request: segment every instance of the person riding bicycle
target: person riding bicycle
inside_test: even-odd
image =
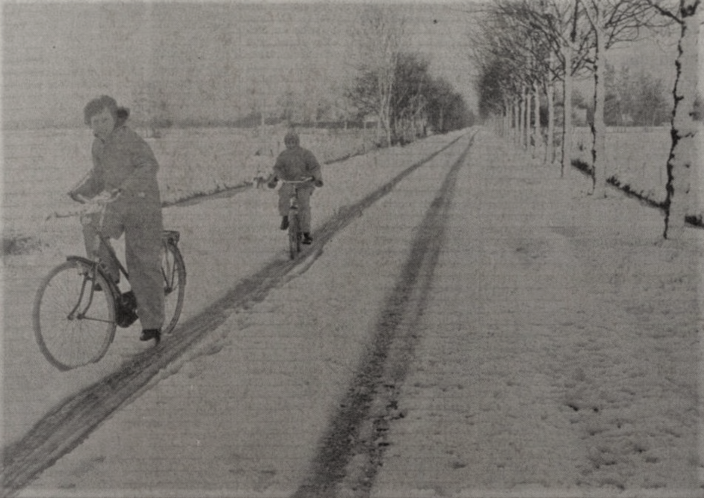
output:
[[[158,163],[149,145],[134,131],[125,125],[130,110],[118,106],[114,98],[104,95],[89,102],[84,109],[84,121],[92,130],[95,137],[92,146],[93,167],[89,174],[67,194],[74,200],[81,203],[81,196],[91,199],[103,192],[119,192],[117,199],[106,206],[102,228],[102,234],[116,239],[125,233],[125,255],[130,284],[137,301],[137,313],[143,329],[139,340],[159,342],[164,319],[164,291],[161,270],[161,239],[163,228],[160,196],[157,178]],[[101,218],[97,212],[84,227],[83,231],[87,252],[90,258]],[[106,265],[107,273],[117,282],[119,278],[119,271],[102,242],[96,253]]]
[[[287,230],[289,223],[288,217],[289,201],[294,188],[298,188],[299,213],[301,228],[303,235],[302,244],[312,244],[311,229],[311,221],[310,198],[315,188],[323,186],[321,167],[313,153],[300,146],[300,140],[298,134],[294,131],[289,131],[284,138],[286,149],[279,154],[273,168],[273,173],[268,183],[269,188],[275,188],[279,179],[284,180],[279,192],[278,209],[282,218],[280,229]],[[306,180],[312,178],[311,182],[294,185],[286,182]]]

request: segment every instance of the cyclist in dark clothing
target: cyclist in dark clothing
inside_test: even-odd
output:
[[[130,284],[137,300],[137,311],[143,330],[140,339],[144,341],[155,340],[159,343],[164,317],[164,299],[163,278],[161,274],[161,236],[163,228],[160,195],[157,180],[158,163],[149,145],[135,132],[124,124],[130,112],[124,108],[118,108],[115,100],[107,95],[89,101],[84,110],[85,123],[90,126],[95,137],[92,147],[93,169],[80,183],[69,192],[71,198],[80,202],[80,196],[92,198],[104,191],[120,191],[120,197],[107,206],[101,232],[112,238],[119,238],[124,232],[127,268],[130,275]],[[84,234],[87,250],[90,256],[100,216],[94,216],[91,223],[84,226]],[[102,261],[112,261],[102,243],[98,250]],[[117,267],[108,267],[107,271],[116,280],[120,277]]]
[[[280,153],[274,165],[272,179],[267,183],[270,188],[276,187],[278,180],[291,181],[300,181],[310,178],[314,179],[309,183],[298,185],[299,212],[301,227],[303,234],[303,244],[312,244],[311,229],[311,221],[310,198],[315,188],[323,186],[321,167],[313,153],[306,149],[301,147],[299,137],[294,131],[287,133],[284,139],[286,150]],[[278,209],[282,219],[280,228],[285,231],[288,227],[288,217],[289,201],[294,185],[283,183],[279,191]]]

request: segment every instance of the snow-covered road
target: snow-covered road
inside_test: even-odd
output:
[[[182,246],[189,274],[184,322],[202,315],[212,301],[227,301],[227,293],[237,284],[252,278],[263,265],[287,261],[285,234],[278,231],[274,192],[252,190],[236,196],[192,206],[166,209],[166,226],[182,230]],[[392,250],[381,250],[366,241],[378,234],[381,247],[390,244],[382,229],[370,232],[362,243],[352,236],[352,250],[343,250],[348,262],[339,259],[312,287],[316,292],[302,292],[314,298],[312,303],[303,307],[297,294],[286,293],[285,303],[273,323],[292,328],[289,332],[261,323],[264,332],[247,322],[270,315],[254,310],[241,325],[256,343],[249,349],[237,349],[237,355],[246,352],[248,361],[233,363],[243,370],[237,375],[226,375],[225,379],[240,378],[255,386],[254,398],[265,399],[269,388],[258,372],[262,365],[267,369],[290,365],[305,377],[300,382],[318,384],[307,376],[317,371],[305,365],[312,358],[317,358],[321,372],[340,369],[341,385],[356,359],[353,349],[363,347],[365,339],[348,334],[338,324],[329,327],[345,342],[338,349],[326,341],[310,350],[305,327],[311,313],[338,323],[337,305],[347,309],[346,301],[358,303],[358,316],[366,316],[380,297],[363,290],[371,284],[354,277],[359,287],[351,286],[349,276],[357,274],[356,259],[365,253],[357,251],[360,245],[376,256],[369,263],[381,268],[396,257]],[[58,375],[49,368],[39,354],[29,331],[29,311],[19,304],[8,308],[15,313],[4,344],[14,353],[5,358],[5,442],[22,434],[57,401],[120,369],[135,351],[136,326],[119,334],[104,360],[97,365]],[[314,220],[317,226],[345,211],[414,164],[433,156],[457,138],[457,134],[430,139],[415,146],[385,151],[326,167],[326,187],[317,191],[314,200]],[[80,242],[67,236],[62,245],[24,261],[14,260],[5,275],[11,283],[29,283],[24,300],[31,303],[32,283],[63,254],[80,250]],[[215,351],[224,347],[219,341],[229,334],[228,340],[244,346],[244,339],[236,337],[242,320],[239,310],[213,339]],[[158,375],[155,381],[171,376],[183,366],[191,369],[189,359],[212,352],[207,342]],[[450,150],[441,153],[430,166],[447,164],[457,152]],[[333,291],[347,288],[348,299],[337,298]],[[317,394],[326,403],[330,402],[329,388]],[[370,281],[384,291],[383,274],[376,273],[381,280]],[[324,411],[305,409],[307,419],[314,413],[321,417]],[[175,401],[188,405],[189,397],[183,394]],[[332,353],[319,357],[320,348],[331,348]],[[337,245],[337,237],[326,245],[325,251]],[[351,326],[361,325],[357,317],[349,321]],[[325,254],[315,266],[324,268]],[[230,393],[237,401],[239,393],[235,390]],[[287,278],[306,269],[304,265]],[[241,408],[245,413],[250,405],[244,403]],[[412,230],[413,224],[397,229]],[[275,300],[276,289],[267,301]],[[281,374],[273,374],[275,384]],[[261,419],[254,412],[252,420]],[[424,209],[417,207],[418,216]],[[63,235],[57,230],[57,240]]]
[[[701,234],[692,229],[685,244],[655,244],[662,227],[662,215],[612,191],[608,200],[596,201],[583,196],[588,184],[575,175],[560,181],[553,169],[527,164],[520,156],[496,164],[495,157],[511,157],[497,140],[481,135],[458,179],[457,193],[426,313],[418,325],[420,340],[397,406],[406,416],[392,424],[386,440],[388,446],[371,497],[421,496],[614,496],[623,492],[644,496],[702,496],[698,455],[699,343],[698,263],[701,259]]]
[[[603,202],[586,197],[587,182],[576,173],[557,179],[558,168],[535,165],[482,130],[465,156],[471,133],[412,172],[332,236],[263,297],[237,310],[193,349],[158,374],[148,386],[21,492],[21,496],[285,496],[616,496],[700,496],[699,424],[699,263],[702,259],[701,233],[690,228],[682,243],[657,243],[662,221],[660,214],[614,192]],[[191,207],[180,226],[187,261],[208,261],[208,265],[190,265],[187,320],[267,260],[286,258],[284,235],[276,231],[273,195],[254,191]],[[377,156],[329,169],[326,186],[313,197],[319,220],[326,220],[451,140],[447,138],[402,149],[406,156]],[[168,213],[177,223],[180,207]],[[116,349],[130,347],[126,336]],[[215,250],[202,242],[211,236]]]

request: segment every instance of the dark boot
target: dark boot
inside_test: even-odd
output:
[[[282,219],[280,227],[281,230],[285,230],[288,229],[289,225],[289,223],[288,216],[283,216]]]
[[[155,341],[155,345],[158,345],[161,337],[161,333],[160,329],[144,329],[140,337],[140,341],[148,341],[154,339]]]
[[[313,240],[310,234],[311,233],[306,232],[304,233],[303,234],[303,238],[302,243],[308,245],[312,244]]]
[[[116,309],[116,321],[117,325],[123,328],[127,328],[137,320],[138,316],[136,313],[137,305],[137,301],[133,291],[130,290],[119,297]]]

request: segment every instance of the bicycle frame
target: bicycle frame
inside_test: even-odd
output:
[[[129,282],[129,276],[126,269],[118,258],[116,253],[109,242],[109,238],[105,236],[102,232],[107,204],[104,204],[101,209],[98,225],[96,232],[96,236],[93,242],[92,251],[92,260],[98,264],[101,262],[98,253],[101,244],[105,247],[113,263],[117,264],[119,270]],[[82,223],[84,223],[84,219],[82,218]]]
[[[289,209],[292,210],[298,211],[299,206],[298,205],[298,186],[294,185],[289,200]]]
[[[300,185],[310,182],[313,178],[309,178],[298,181],[289,181],[283,180],[284,185],[285,183],[292,184],[292,190],[289,199],[289,209],[288,213],[289,225],[289,250],[290,258],[294,259],[296,254],[300,253],[301,237],[299,210],[299,201],[298,194]]]
[[[90,294],[87,302],[81,311],[77,312],[83,300],[86,290],[86,282],[95,282],[95,275],[97,271],[97,265],[92,266],[92,275],[88,278],[84,278],[82,284],[77,303],[68,315],[68,320],[79,319],[90,319],[92,318],[87,318],[87,310],[89,310],[92,304],[95,291],[96,293],[94,284],[90,286]],[[104,321],[106,320],[92,319],[98,321]]]
[[[112,279],[107,277],[106,273],[100,268],[101,260],[97,254],[97,250],[100,244],[103,243],[112,259],[116,262],[121,272],[128,278],[126,270],[120,261],[112,247],[107,243],[107,239],[100,231],[104,220],[106,205],[102,205],[100,213],[99,227],[93,245],[91,259],[78,256],[68,256],[66,261],[79,261],[91,270],[84,276],[77,302],[66,318],[70,320],[79,319],[85,319],[99,321],[106,321],[88,317],[87,312],[91,307],[96,290],[94,283],[97,281],[97,275],[100,274],[111,288],[103,290],[110,293],[114,296],[119,296],[120,293],[116,283]],[[86,283],[91,282],[89,293],[87,300],[81,310],[81,305],[84,301],[86,294]],[[84,222],[83,214],[80,221]]]
[[[121,262],[112,246],[109,242],[109,238],[105,236],[101,233],[98,233],[97,236],[99,243],[103,245],[109,254],[111,261],[117,264],[119,270],[125,277],[129,282],[129,275],[126,269]],[[94,257],[98,264],[102,262],[97,253]],[[99,246],[96,243],[95,247],[96,253]]]
[[[109,293],[114,297],[115,306],[119,308],[122,294],[118,284],[108,273],[102,264],[103,260],[97,255],[97,249],[102,242],[107,252],[109,257],[117,266],[120,272],[129,282],[129,274],[117,255],[114,249],[109,243],[109,238],[97,230],[93,245],[93,255],[91,259],[80,256],[67,256],[68,261],[79,261],[84,267],[88,268],[84,276],[77,302],[69,314],[68,320],[83,319],[110,323],[109,321],[89,317],[88,311],[91,307],[96,290],[93,284],[98,281],[97,275],[101,276],[109,288],[102,290]],[[178,264],[173,264],[167,267],[162,266],[161,271],[165,284],[165,294],[170,294],[174,289],[173,284],[178,271]],[[162,244],[165,251],[172,251],[167,246],[173,246],[174,250],[178,251],[179,232],[165,229],[162,233]],[[185,282],[181,278],[185,278],[185,269],[183,273],[179,273],[179,286]],[[118,326],[125,327],[118,321]]]
[[[307,179],[296,181],[290,181],[282,180],[282,183],[287,184],[291,184],[293,187],[290,197],[289,205],[290,209],[298,210],[298,191],[299,187],[303,184],[310,183],[313,179],[312,177]]]
[[[129,280],[129,275],[110,243],[110,237],[102,232],[106,204],[115,198],[103,196],[72,215],[80,214],[84,225],[88,223],[97,228],[87,241],[88,256],[71,255],[66,257],[66,261],[53,268],[42,281],[36,293],[32,313],[35,338],[41,351],[50,363],[62,371],[99,361],[106,353],[114,337],[116,327],[129,328],[139,317],[137,311],[138,304],[134,292],[121,293],[117,279],[112,278],[104,263],[116,263],[118,275],[122,274]],[[164,324],[161,332],[166,335],[174,329],[182,311],[186,273],[184,261],[178,247],[180,232],[173,230],[163,230],[161,234],[162,251],[161,272],[164,279]],[[107,252],[98,251],[100,244],[105,245]]]

